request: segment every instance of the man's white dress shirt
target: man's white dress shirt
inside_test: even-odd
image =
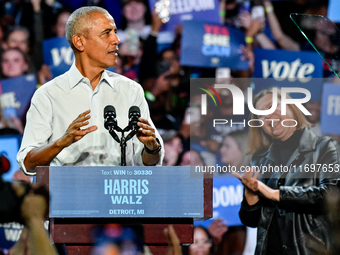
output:
[[[23,162],[27,154],[31,149],[43,146],[52,142],[62,137],[70,124],[82,113],[89,109],[91,116],[88,127],[94,125],[98,126],[97,130],[84,136],[83,138],[64,149],[54,158],[50,165],[53,166],[74,165],[91,166],[111,166],[120,165],[121,150],[119,145],[110,135],[104,126],[104,119],[103,115],[105,106],[110,105],[114,106],[116,110],[118,126],[122,129],[128,125],[128,111],[131,106],[139,106],[141,113],[141,117],[147,120],[156,131],[156,137],[160,140],[162,147],[162,155],[158,165],[161,165],[164,155],[163,142],[154,125],[150,118],[148,106],[144,96],[142,87],[137,83],[123,76],[105,70],[102,74],[100,81],[93,92],[89,79],[82,76],[82,75],[73,63],[69,71],[47,83],[38,89],[32,98],[30,108],[27,114],[27,121],[20,150],[17,156],[17,160],[20,167],[26,174],[27,172]],[[136,164],[143,165],[141,153],[144,146],[135,136],[127,142],[126,155],[126,164],[131,166]],[[122,137],[119,131],[118,137]]]

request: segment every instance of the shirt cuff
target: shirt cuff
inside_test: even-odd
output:
[[[29,151],[33,149],[35,147],[28,147],[23,150],[24,151],[19,151],[18,155],[17,156],[17,162],[20,168],[26,175],[31,176],[35,176],[36,174],[36,172],[28,172],[25,167],[24,162],[25,158]]]

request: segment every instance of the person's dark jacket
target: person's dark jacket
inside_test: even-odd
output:
[[[338,188],[340,179],[339,158],[340,153],[338,143],[333,138],[325,136],[320,138],[308,128],[305,128],[301,137],[299,145],[288,161],[286,166],[291,167],[288,173],[272,172],[265,174],[261,174],[259,179],[271,188],[280,190],[280,202],[275,202],[260,196],[260,200],[255,205],[249,206],[244,198],[241,204],[241,208],[239,214],[241,220],[246,226],[258,228],[257,239],[255,255],[266,254],[268,235],[267,237],[268,230],[273,219],[274,212],[276,207],[278,208],[278,213],[276,213],[278,220],[278,227],[281,231],[283,254],[297,254],[301,255],[322,254],[321,252],[329,251],[331,247],[331,237],[332,233],[325,209],[325,200],[327,194],[332,190]],[[252,161],[253,166],[275,166],[278,159],[279,155],[275,155],[275,149],[272,143],[268,150],[263,153],[254,154]],[[307,169],[311,169],[315,165],[316,170],[307,172]]]

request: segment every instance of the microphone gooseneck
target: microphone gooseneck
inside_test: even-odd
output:
[[[126,151],[127,141],[131,139],[138,132],[139,128],[138,123],[141,116],[140,109],[138,106],[134,106],[130,107],[128,115],[129,122],[127,126],[122,130],[118,125],[116,117],[117,117],[115,108],[111,105],[107,105],[104,109],[104,126],[109,132],[113,139],[120,144],[121,150],[121,165],[126,167]],[[115,130],[122,133],[120,140],[118,136],[115,132]],[[130,131],[130,133],[125,137],[123,133]]]

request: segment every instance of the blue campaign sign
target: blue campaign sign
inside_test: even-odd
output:
[[[255,50],[254,77],[260,78],[257,83],[255,79],[253,86],[254,88],[254,94],[265,88],[274,86],[283,87],[299,87],[308,89],[311,93],[311,100],[321,101],[322,83],[323,71],[322,58],[319,57],[318,53],[310,51],[298,51],[300,52],[281,50],[267,50],[256,48]]]
[[[183,23],[183,21],[194,20],[199,21],[203,21],[215,23],[220,23],[219,8],[219,0],[190,1],[184,0],[177,0],[175,1],[170,1],[169,11],[170,13],[170,19],[168,23],[164,25],[162,29],[169,31],[174,31],[176,26]],[[149,4],[150,10],[153,10],[156,0],[149,0]]]
[[[1,176],[4,180],[9,182],[12,181],[12,178],[14,174],[19,168],[19,167],[16,160],[16,156],[19,150],[19,149],[21,142],[22,136],[20,135],[7,135],[5,136],[0,136],[0,154],[2,154],[7,157],[10,162],[11,166],[9,171]]]
[[[8,249],[12,247],[18,240],[21,234],[23,227],[24,226],[18,223],[6,223],[4,224],[0,224],[0,249]]]
[[[333,21],[333,22],[340,23],[340,18],[339,14],[340,10],[340,1],[338,0],[329,0],[328,9],[327,15],[329,19]]]
[[[340,127],[339,129],[340,123],[340,86],[330,83],[325,83],[323,86],[322,104],[321,109],[321,120],[320,118],[321,126],[321,130],[323,134],[340,134]]]
[[[238,213],[240,209],[242,198],[243,200],[243,186],[238,179],[230,176],[226,178],[213,178],[213,218],[203,221],[195,221],[194,225],[199,225],[208,228],[213,221],[218,218],[222,218],[225,222],[226,221],[228,226],[233,226],[242,225]]]
[[[31,98],[35,91],[37,86],[37,82],[34,74],[30,74],[24,76],[2,80],[0,81],[1,91],[2,92],[0,96],[1,102],[1,106],[4,110],[12,108],[17,110],[9,113],[11,114],[16,113],[16,115],[20,120],[26,112],[29,106]]]
[[[47,39],[43,41],[43,46],[44,64],[51,66],[51,71],[54,77],[58,76],[64,73],[69,70],[74,60],[74,55],[72,49],[66,39],[66,37],[54,37],[56,38]]]
[[[201,22],[191,21],[187,21],[183,23],[183,31],[181,49],[182,52],[180,61],[182,65],[201,67],[209,67],[213,68],[220,67],[228,67],[235,70],[235,69],[248,70],[248,61],[241,61],[242,56],[239,52],[241,45],[245,45],[244,37],[244,33],[237,29],[226,26]]]
[[[50,205],[50,218],[79,217],[91,217],[95,218],[108,217],[169,217],[192,218],[202,218],[204,213],[203,196],[203,178],[190,178],[190,167],[78,167],[65,166],[61,167],[50,167],[49,178],[49,185],[52,198]]]

